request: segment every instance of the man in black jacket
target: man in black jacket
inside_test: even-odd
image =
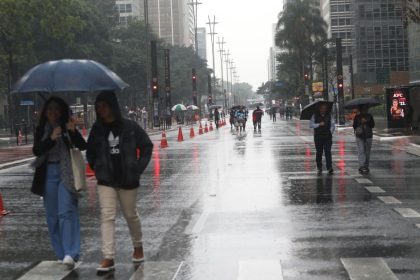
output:
[[[360,114],[356,115],[353,122],[353,126],[355,133],[358,151],[359,173],[369,173],[369,169],[370,155],[373,139],[373,129],[375,126],[374,118],[368,111],[368,106],[359,106]]]
[[[320,105],[319,110],[315,112],[310,121],[310,128],[314,128],[314,139],[316,150],[316,162],[317,166],[318,174],[322,174],[322,156],[325,151],[326,167],[328,171],[328,174],[333,174],[331,149],[332,147],[332,135],[335,130],[335,123],[328,109],[328,104],[324,103]]]
[[[119,201],[123,214],[127,222],[132,240],[134,249],[132,258],[133,262],[142,262],[144,259],[141,227],[139,215],[136,206],[137,189],[139,185],[140,176],[146,168],[151,158],[153,145],[147,134],[136,122],[122,118],[117,99],[113,91],[103,91],[97,97],[95,104],[97,119],[91,130],[87,147],[87,158],[90,166],[95,172],[98,183],[98,193],[101,210],[101,223],[103,259],[97,270],[103,272],[114,270],[115,243],[114,238],[117,201]]]

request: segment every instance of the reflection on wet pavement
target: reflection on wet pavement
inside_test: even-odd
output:
[[[142,177],[138,205],[141,214],[145,243],[146,263],[136,268],[130,261],[132,247],[123,217],[117,219],[117,242],[116,271],[112,274],[97,276],[95,268],[101,257],[98,205],[94,181],[90,182],[80,207],[83,239],[81,265],[64,279],[107,279],[246,280],[250,279],[325,280],[349,279],[355,270],[363,271],[361,259],[369,264],[366,271],[379,271],[377,275],[394,275],[400,279],[420,279],[420,231],[414,224],[420,224],[419,218],[404,218],[394,207],[420,211],[418,182],[420,177],[417,170],[420,162],[418,157],[407,154],[403,148],[407,140],[396,139],[387,142],[375,140],[371,160],[371,174],[364,177],[358,173],[356,145],[351,131],[344,129],[338,131],[333,146],[334,175],[323,174],[319,177],[315,172],[315,157],[312,133],[307,123],[296,120],[272,122],[267,117],[263,122],[262,135],[254,135],[249,125],[246,134],[239,136],[228,127],[178,143],[171,141],[175,136],[168,133],[169,148],[162,150],[156,144],[151,164]],[[15,279],[30,271],[41,261],[54,260],[49,245],[41,200],[31,195],[28,190],[31,179],[31,170],[26,166],[0,171],[2,193],[7,199],[7,208],[14,214],[0,220],[0,279]],[[159,136],[152,138],[158,144]]]

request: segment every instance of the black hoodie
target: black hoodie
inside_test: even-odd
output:
[[[111,91],[103,91],[96,98],[95,105],[100,102],[104,102],[109,105],[115,117],[116,121],[110,124],[105,124],[99,117],[97,112],[97,120],[93,126],[89,136],[86,155],[90,166],[95,172],[99,185],[128,189],[132,189],[139,186],[139,178],[147,166],[151,158],[153,149],[153,145],[150,139],[144,130],[136,122],[122,118],[121,111],[115,93]],[[138,150],[141,152],[138,158]]]

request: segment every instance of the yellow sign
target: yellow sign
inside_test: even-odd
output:
[[[313,83],[312,84],[312,92],[323,92],[323,82],[315,82]]]

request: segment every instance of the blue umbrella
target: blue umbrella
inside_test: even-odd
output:
[[[28,71],[16,84],[12,92],[17,93],[44,92],[52,93],[57,92],[91,92],[105,90],[121,90],[129,86],[119,76],[105,66],[97,62],[90,60],[81,60],[63,59],[65,60],[51,61],[37,65]]]

